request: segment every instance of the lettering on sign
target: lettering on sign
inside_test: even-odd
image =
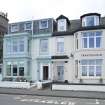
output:
[[[102,54],[81,54],[81,56],[102,56]]]

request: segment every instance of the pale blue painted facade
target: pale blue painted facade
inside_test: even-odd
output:
[[[40,54],[34,58],[32,52],[31,54],[32,48],[34,49],[33,53],[37,51],[37,45],[38,47],[40,43],[33,45],[35,46],[33,48],[32,44],[35,40],[41,41],[39,40],[42,39],[45,37],[51,37],[53,30],[53,21],[55,21],[51,18],[49,18],[47,19],[36,20],[28,21],[13,23],[9,24],[8,29],[8,34],[6,34],[4,38],[4,42],[3,49],[4,49],[3,54],[3,78],[4,80],[9,78],[11,80],[17,81],[19,77],[20,78],[24,78],[29,81],[31,80],[34,81],[40,80],[40,75],[41,71],[39,70],[40,66],[40,62],[50,62],[50,61],[46,59],[48,59],[50,58],[46,56],[44,60],[43,57],[45,54],[43,55],[44,54],[38,53]],[[42,26],[40,26],[41,24],[42,21]],[[46,54],[47,55],[48,55],[48,53]],[[46,26],[47,24],[47,28]],[[41,54],[41,57],[40,55]]]
[[[17,33],[13,34],[5,35],[4,40],[4,51],[3,56],[4,54],[3,59],[4,59],[3,62],[4,70],[3,75],[4,79],[6,77],[13,77],[14,79],[18,77],[22,77],[23,76],[24,78],[31,79],[30,77],[32,76],[30,74],[31,70],[30,72],[31,62],[31,57],[29,49],[30,35],[29,33]],[[23,42],[22,45],[19,43],[18,42],[16,46],[15,47],[13,41],[14,43],[14,41],[19,42],[17,41],[21,41]],[[9,73],[8,75],[6,70],[9,68],[7,67],[10,66],[10,75]],[[24,73],[22,74],[20,73],[22,68]],[[11,43],[6,42],[8,41]],[[7,48],[8,46],[9,48],[9,49]],[[22,50],[21,48],[22,46]],[[15,66],[17,67],[14,67]]]

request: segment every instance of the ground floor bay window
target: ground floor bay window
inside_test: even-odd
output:
[[[6,76],[14,76],[12,77],[19,76],[24,76],[24,62],[19,62],[15,63],[11,62],[7,62],[6,65]]]
[[[102,75],[102,59],[84,59],[80,61],[81,75],[81,77],[101,77]]]
[[[11,76],[11,63],[7,63],[6,68],[6,74],[7,76]]]

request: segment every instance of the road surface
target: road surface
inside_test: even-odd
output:
[[[0,105],[105,105],[105,100],[95,99],[91,99],[75,98],[69,98],[57,97],[53,97],[39,96],[23,95],[14,95],[0,94]]]

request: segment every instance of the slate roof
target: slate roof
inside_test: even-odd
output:
[[[70,25],[70,21],[66,16],[62,15],[60,15],[56,20],[58,21],[60,19],[66,19],[68,24],[69,25]]]
[[[74,35],[72,34],[78,31],[89,30],[105,29],[105,17],[101,17],[100,20],[100,25],[98,26],[92,26],[86,27],[82,27],[81,20],[81,19],[70,20],[70,25],[68,31],[61,32],[57,32],[57,30],[51,34],[53,35],[51,36],[59,36],[70,35]],[[82,16],[83,16],[83,15],[82,14]]]
[[[80,17],[81,18],[85,17],[86,16],[96,15],[100,17],[102,15],[98,13],[87,13],[89,14],[85,14]]]

